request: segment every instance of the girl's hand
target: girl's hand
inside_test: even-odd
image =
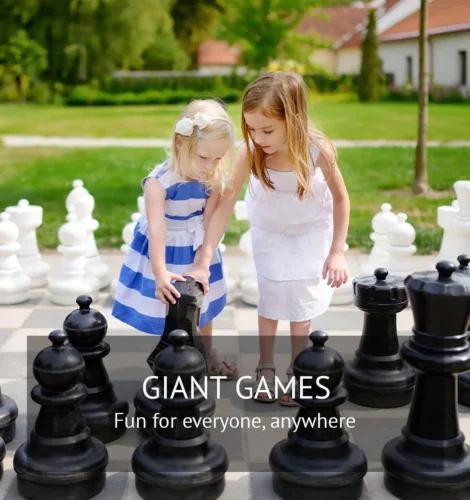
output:
[[[324,280],[328,275],[328,285],[331,285],[332,288],[337,287],[338,289],[341,285],[346,283],[348,279],[348,272],[345,258],[343,253],[331,253],[327,258],[324,264],[322,276]]]
[[[166,305],[170,302],[173,304],[177,303],[175,297],[179,299],[180,294],[172,284],[171,281],[186,281],[185,278],[177,274],[165,269],[155,274],[156,284],[156,292],[155,294],[156,298]]]
[[[194,278],[198,282],[202,284],[203,288],[204,296],[209,292],[209,281],[210,273],[208,269],[204,267],[199,266],[195,266],[190,269],[183,274],[186,276],[190,276]]]

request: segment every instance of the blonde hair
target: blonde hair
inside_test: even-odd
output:
[[[242,133],[247,146],[251,139],[247,124],[244,119],[244,113],[259,110],[268,118],[275,118],[285,121],[287,130],[287,145],[289,162],[297,178],[298,183],[297,196],[302,200],[306,192],[313,195],[313,191],[310,180],[311,170],[309,163],[309,156],[312,143],[323,153],[328,162],[329,166],[336,161],[336,154],[333,145],[325,151],[325,142],[332,144],[322,133],[309,126],[307,103],[307,87],[302,77],[295,73],[278,71],[280,72],[268,72],[251,83],[245,90],[242,101]],[[247,147],[247,154],[250,170],[260,181],[265,188],[274,189],[274,185],[269,178],[266,168],[266,155],[260,146],[253,142],[253,150]]]
[[[179,116],[177,122],[184,118],[193,119],[198,112],[212,116],[223,118],[210,121],[202,130],[195,125],[190,136],[181,135],[174,130],[172,141],[171,150],[168,161],[168,165],[174,173],[186,180],[191,178],[200,182],[210,189],[217,187],[222,188],[226,183],[229,172],[230,158],[233,154],[235,147],[235,128],[233,122],[222,104],[214,99],[195,99],[189,103]],[[194,170],[194,160],[197,142],[201,139],[217,140],[222,139],[229,139],[230,145],[226,155],[219,161],[216,168],[208,174],[200,174]],[[181,142],[178,148],[176,145],[179,137]]]

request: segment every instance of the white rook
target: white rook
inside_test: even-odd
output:
[[[43,207],[35,205],[30,205],[28,200],[22,198],[16,206],[11,206],[6,208],[6,212],[10,214],[10,220],[19,228],[19,236],[18,241],[20,245],[20,249],[18,255],[19,264],[26,274],[31,278],[32,288],[38,288],[46,286],[49,269],[49,265],[42,258],[38,248],[36,232],[37,228],[40,227],[43,221]]]

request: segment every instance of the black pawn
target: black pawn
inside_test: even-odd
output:
[[[206,348],[199,328],[199,324],[203,299],[203,287],[191,277],[185,277],[186,282],[176,282],[174,286],[181,295],[174,304],[170,304],[165,321],[164,331],[157,346],[149,356],[147,361],[154,374],[154,362],[156,357],[162,350],[171,345],[169,337],[172,331],[177,330],[187,331],[188,337],[187,345],[196,348],[201,354],[205,360],[206,374],[212,365],[211,357]],[[153,414],[160,413],[161,409],[158,399],[150,399],[146,394],[153,394],[156,384],[154,380],[150,380],[147,384],[144,392],[144,384],[140,385],[134,399],[134,403],[136,418],[145,418],[146,424],[138,429],[144,434],[148,434],[152,428]],[[214,398],[210,397],[202,401],[200,410],[202,417],[208,417],[213,415],[216,407]]]
[[[464,406],[470,407],[470,372],[459,374],[458,379],[458,403]],[[458,256],[459,266],[456,271],[456,272],[468,278],[470,284],[470,270],[469,266],[470,260],[470,256],[465,254]],[[469,329],[470,331],[470,324]]]
[[[33,373],[39,384],[32,389],[31,398],[41,406],[34,427],[30,434],[30,439],[19,447],[14,456],[14,469],[17,475],[19,492],[24,498],[32,500],[85,500],[93,497],[103,490],[105,485],[108,456],[105,445],[91,436],[79,406],[80,402],[85,399],[87,391],[81,380],[86,366],[81,355],[72,347],[64,344],[67,338],[63,331],[55,330],[48,336],[53,345],[42,350],[36,357],[33,363]]]
[[[174,284],[175,289],[182,295],[177,299],[175,304],[170,303],[165,320],[164,330],[157,345],[147,359],[147,362],[151,370],[153,370],[153,364],[156,357],[163,349],[171,345],[169,338],[170,333],[178,329],[186,331],[189,334],[188,345],[195,347],[203,356],[206,361],[206,368],[209,372],[212,366],[210,353],[207,352],[199,326],[202,306],[204,297],[202,285],[193,278],[189,276],[185,276],[186,282],[177,281]]]
[[[340,419],[338,407],[347,400],[347,391],[341,385],[344,367],[343,359],[335,350],[324,345],[328,338],[326,332],[316,331],[309,336],[314,346],[303,350],[295,359],[293,369],[295,380],[293,399],[300,405],[296,417],[300,424],[296,432],[291,427],[287,438],[278,443],[272,448],[269,459],[270,465],[273,472],[273,488],[280,497],[286,500],[356,500],[361,496],[363,489],[363,479],[367,472],[367,460],[362,450],[350,442],[345,425]],[[328,388],[328,394],[320,385]],[[328,379],[317,379],[323,376]]]
[[[354,359],[346,363],[343,384],[348,392],[349,401],[362,406],[378,408],[391,408],[403,406],[410,403],[415,380],[415,370],[403,361],[400,357],[396,323],[396,315],[408,306],[408,299],[403,278],[388,275],[388,271],[383,268],[377,268],[374,273],[374,277],[368,277],[358,278],[353,281],[355,304],[364,314],[364,320],[361,340]]]
[[[159,399],[162,409],[149,441],[139,446],[135,451],[132,458],[132,468],[135,474],[137,490],[141,497],[147,500],[214,500],[223,493],[225,486],[225,474],[228,468],[228,459],[225,449],[220,445],[211,441],[209,432],[193,420],[191,425],[183,422],[188,418],[198,419],[201,415],[199,408],[205,396],[193,381],[204,387],[205,361],[201,354],[193,347],[186,345],[189,335],[180,329],[170,333],[169,340],[173,344],[158,354],[154,363],[155,373],[158,377]],[[178,392],[173,393],[174,388],[178,388]],[[181,393],[184,386],[186,394]]]
[[[6,449],[5,444],[2,438],[0,436],[0,480],[2,479],[3,475],[3,460],[5,457],[6,453]]]
[[[106,319],[99,311],[90,308],[93,299],[88,296],[79,296],[76,301],[80,308],[68,315],[64,321],[63,328],[68,338],[69,343],[81,354],[85,362],[85,370],[83,381],[87,388],[88,395],[80,405],[80,409],[93,436],[97,438],[104,443],[109,443],[121,437],[126,431],[124,419],[129,412],[129,405],[127,401],[119,401],[115,394],[113,386],[109,379],[103,360],[110,352],[110,345],[104,341],[108,327]],[[116,414],[122,414],[122,418],[116,426]]]
[[[417,369],[417,375],[413,398],[407,422],[400,436],[388,442],[382,451],[382,462],[385,469],[385,487],[399,499],[461,500],[470,498],[470,452],[460,428],[457,407],[457,385],[456,374],[470,370],[470,348],[467,331],[470,312],[470,285],[468,279],[455,272],[455,266],[451,262],[441,261],[436,266],[438,273],[433,271],[410,274],[405,281],[414,317],[413,336],[400,347],[403,358]]]
[[[16,432],[16,420],[18,416],[18,408],[14,400],[7,396],[2,394],[1,386],[0,389],[0,436],[5,443],[9,443],[14,439]]]

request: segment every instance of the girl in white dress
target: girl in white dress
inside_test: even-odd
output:
[[[277,399],[273,386],[276,369],[274,365],[274,344],[279,319],[290,321],[291,345],[291,361],[285,373],[291,378],[293,362],[300,351],[306,349],[312,321],[328,309],[335,286],[339,287],[347,281],[348,275],[344,252],[349,222],[349,197],[341,174],[337,166],[335,149],[329,140],[319,132],[309,127],[307,109],[307,89],[300,75],[284,72],[272,72],[263,75],[250,85],[244,93],[242,107],[242,129],[246,145],[240,146],[234,168],[231,191],[223,196],[209,222],[200,258],[200,265],[207,265],[222,235],[221,228],[227,224],[241,189],[247,179],[246,199],[250,223],[253,253],[257,272],[259,296],[258,310],[259,320],[260,357],[256,372],[258,382],[263,378],[271,393],[256,391],[256,401],[271,402]],[[280,404],[295,405],[290,393],[280,396]]]

